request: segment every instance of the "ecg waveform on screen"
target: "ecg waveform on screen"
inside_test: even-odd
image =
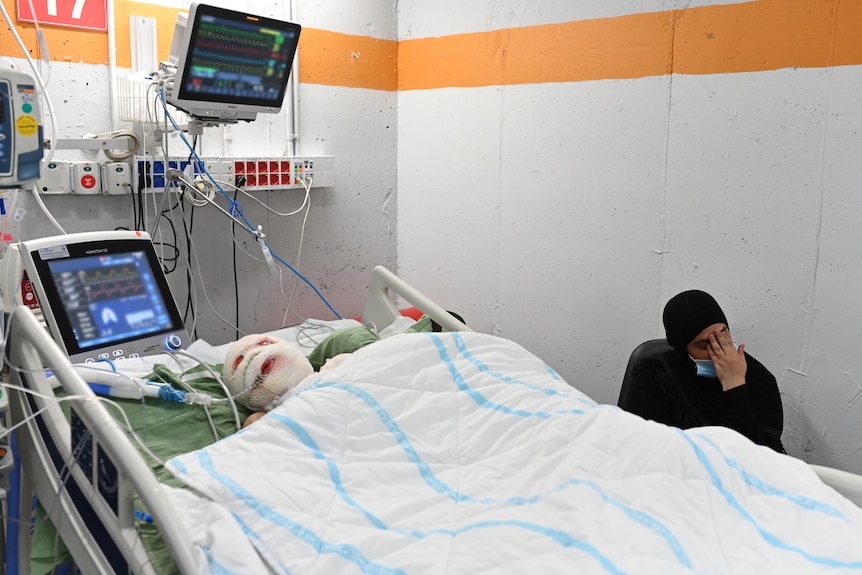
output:
[[[251,75],[271,76],[275,73],[283,73],[289,66],[288,58],[292,55],[281,52],[286,46],[284,39],[280,34],[263,31],[249,32],[229,28],[215,24],[202,23],[194,50],[194,67],[210,68]]]
[[[200,55],[194,60],[193,71],[195,75],[213,78],[223,74],[232,74],[244,76],[249,80],[259,80],[263,78],[281,77],[286,72],[286,67],[281,68],[272,66],[267,62],[257,63],[241,60],[230,62],[219,56],[209,58],[205,55]]]
[[[206,38],[219,43],[223,46],[232,49],[234,48],[245,49],[245,47],[258,47],[268,50],[278,51],[278,45],[281,41],[281,35],[276,32],[256,31],[243,31],[226,27],[221,25],[202,22],[198,34],[200,38]]]
[[[90,301],[95,302],[131,296],[146,292],[135,264],[128,264],[95,271],[83,272],[80,279],[84,285]]]

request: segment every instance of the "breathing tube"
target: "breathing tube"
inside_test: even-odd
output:
[[[105,396],[122,399],[142,399],[146,397],[158,398],[165,401],[192,404],[210,405],[214,399],[207,394],[177,390],[167,383],[154,382],[96,368],[77,365],[73,368],[87,383],[94,393]],[[56,376],[51,375],[48,380],[52,387],[56,385]]]

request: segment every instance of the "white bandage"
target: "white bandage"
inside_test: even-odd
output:
[[[314,371],[307,358],[300,351],[283,340],[268,335],[252,334],[240,339],[229,348],[224,363],[224,378],[226,386],[236,401],[255,411],[268,411],[279,405],[289,391]]]

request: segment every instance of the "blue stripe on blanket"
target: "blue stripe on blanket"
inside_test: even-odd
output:
[[[700,434],[695,435],[716,450],[728,466],[736,471],[744,482],[748,485],[767,495],[786,499],[804,509],[830,515],[849,523],[849,519],[833,506],[796,494],[787,493],[765,482],[760,478],[742,469],[738,461],[724,455],[720,449],[710,438]]]
[[[691,435],[682,430],[675,430],[688,442],[695,452],[697,457],[710,477],[713,485],[724,498],[729,505],[750,523],[767,543],[779,549],[794,553],[815,564],[833,568],[856,569],[862,569],[862,561],[848,562],[841,561],[833,558],[816,556],[796,546],[785,543],[777,537],[763,528],[739,502],[732,493],[725,489],[715,469],[706,455],[696,443]]]
[[[388,568],[369,562],[355,546],[344,544],[326,543],[309,529],[279,513],[256,498],[230,477],[218,472],[208,454],[203,451],[198,453],[198,461],[204,471],[234,494],[243,504],[254,511],[261,517],[287,530],[310,545],[317,553],[337,553],[346,560],[357,564],[363,572],[378,575],[386,575],[390,573],[403,573],[401,569]],[[423,538],[436,534],[455,536],[479,529],[506,527],[515,527],[534,532],[551,539],[564,547],[578,549],[590,555],[608,572],[614,575],[624,575],[625,572],[619,569],[612,560],[601,553],[590,543],[577,539],[562,531],[520,520],[501,520],[477,522],[456,530],[439,529],[426,533],[387,528],[384,523],[363,509],[345,493],[337,472],[331,476],[336,485],[336,490],[350,506],[358,509],[379,528]],[[269,415],[288,426],[314,453],[315,457],[326,462],[332,474],[334,466],[317,447],[312,437],[292,418],[276,413]],[[248,535],[255,536],[254,532],[234,514]]]
[[[439,336],[431,334],[431,338],[437,349],[442,362],[447,366],[457,387],[464,392],[479,405],[483,407],[493,409],[505,413],[515,415],[522,417],[537,417],[545,419],[553,415],[545,412],[531,412],[523,410],[510,408],[510,407],[492,402],[479,392],[469,387],[446,349],[442,340]],[[489,375],[508,383],[509,378],[488,370]],[[557,413],[567,413],[584,414],[583,410],[572,409],[559,412]]]
[[[691,567],[690,560],[676,537],[661,522],[642,511],[631,508],[603,491],[592,481],[573,478],[567,480],[559,486],[543,494],[526,497],[513,497],[503,500],[488,498],[476,498],[458,492],[437,478],[428,464],[424,462],[403,431],[385,409],[373,396],[366,391],[348,383],[330,383],[319,381],[296,395],[326,388],[341,389],[363,400],[375,413],[399,445],[409,461],[415,464],[424,482],[437,492],[447,496],[459,503],[469,503],[491,505],[503,504],[517,506],[536,503],[549,494],[560,491],[571,485],[585,486],[595,491],[607,503],[623,511],[626,516],[657,534],[667,543],[679,563],[686,567]],[[313,453],[314,457],[325,461],[330,471],[330,475],[336,490],[349,505],[359,509],[377,528],[386,529],[385,524],[368,511],[360,506],[344,492],[336,465],[329,460],[319,449],[311,436],[293,419],[278,413],[274,413],[269,416],[275,418],[289,426],[297,436]],[[410,532],[416,537],[422,534]],[[558,538],[549,533],[551,538]]]
[[[205,449],[197,453],[198,462],[204,470],[214,479],[221,483],[237,497],[244,505],[256,512],[259,516],[276,525],[289,531],[295,536],[309,545],[319,554],[337,554],[347,561],[354,564],[364,573],[372,575],[407,575],[402,569],[391,568],[369,561],[359,549],[352,545],[331,543],[323,540],[314,532],[273,509],[256,498],[232,478],[217,471],[214,466],[212,460]]]
[[[464,358],[477,367],[480,371],[506,383],[523,386],[527,388],[544,394],[548,396],[555,396],[570,397],[570,393],[562,392],[551,388],[529,384],[522,381],[511,378],[501,373],[492,370],[483,362],[474,356],[469,350],[464,342],[463,337],[458,333],[447,334],[452,337],[459,352]],[[438,349],[445,349],[440,335],[433,333],[425,334],[433,339]],[[548,375],[558,381],[562,381],[558,374],[547,364],[543,364]],[[577,400],[590,406],[594,406],[595,403],[582,397],[577,397]],[[445,354],[444,362],[448,360],[448,354]]]
[[[240,573],[236,573],[228,569],[220,563],[212,559],[212,555],[210,552],[211,546],[202,546],[201,549],[204,552],[208,559],[207,565],[209,569],[209,573],[212,575],[241,575]]]

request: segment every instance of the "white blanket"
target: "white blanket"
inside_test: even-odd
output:
[[[363,348],[331,372],[305,379],[300,392],[253,426],[204,450],[172,459],[168,466],[197,492],[172,490],[212,573],[367,574],[594,573],[862,573],[862,511],[821,482],[804,463],[756,445],[727,428],[702,428],[684,431],[640,419],[613,406],[598,405],[560,379],[544,362],[511,341],[481,333],[403,334]]]

